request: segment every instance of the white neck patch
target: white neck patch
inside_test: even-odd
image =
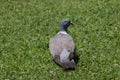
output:
[[[65,31],[61,31],[57,33],[60,34],[60,33],[63,34],[67,34],[67,32]]]

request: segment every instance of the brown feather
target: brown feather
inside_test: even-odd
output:
[[[66,68],[71,68],[75,67],[75,64],[73,62],[63,63],[60,62],[60,57],[59,57],[63,50],[63,49],[67,49],[70,53],[69,57],[70,59],[70,60],[74,58],[75,44],[71,36],[67,34],[64,34],[60,33],[58,34],[54,37],[50,39],[50,44],[49,45],[50,51],[56,63],[57,63],[63,67],[63,68],[68,69]]]

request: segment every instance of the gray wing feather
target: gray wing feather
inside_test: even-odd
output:
[[[50,44],[49,45],[50,51],[53,57],[56,55],[60,55],[63,50],[63,49],[67,49],[68,50],[72,53],[74,53],[75,47],[74,41],[73,40],[71,36],[70,35],[58,34],[56,36],[50,39]]]

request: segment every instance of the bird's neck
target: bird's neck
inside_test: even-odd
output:
[[[61,26],[60,26],[60,31],[62,31],[67,32],[67,27]]]

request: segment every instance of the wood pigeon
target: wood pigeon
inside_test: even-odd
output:
[[[68,34],[67,29],[71,24],[74,24],[69,20],[63,20],[60,25],[60,30],[54,37],[50,38],[49,45],[50,51],[53,58],[55,62],[61,66],[62,68],[67,69],[75,69],[76,67],[76,65],[74,61],[75,53],[75,44],[71,36]]]

